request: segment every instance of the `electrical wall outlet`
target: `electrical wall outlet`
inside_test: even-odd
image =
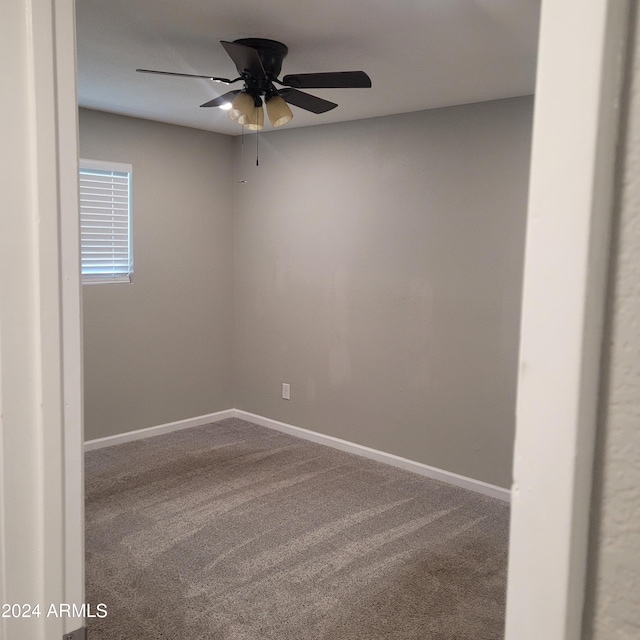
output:
[[[282,383],[282,397],[283,399],[290,400],[290,384],[288,383]]]

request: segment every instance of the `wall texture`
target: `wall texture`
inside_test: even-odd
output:
[[[83,285],[85,438],[90,439],[147,427],[227,409],[233,406],[233,347],[233,194],[232,139],[222,135],[99,112],[80,110],[80,156],[85,158],[132,163],[133,167],[134,280],[132,284]]]
[[[591,550],[586,612],[587,637],[596,640],[634,640],[640,637],[640,268],[640,113],[640,22],[635,16],[635,35],[631,43],[626,114],[622,119],[622,136],[617,217],[614,230],[612,275],[608,330],[605,340],[604,370],[605,374],[602,395],[601,428],[596,449]]]
[[[245,136],[244,153],[236,138],[236,181],[248,181],[236,185],[235,284],[235,407],[509,488],[511,475],[521,282],[533,98],[526,97],[297,130],[283,129],[260,137],[260,167],[255,167],[255,136]],[[281,382],[291,383],[291,401],[281,400]]]

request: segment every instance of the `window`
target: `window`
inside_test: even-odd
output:
[[[128,164],[116,163],[81,159],[79,174],[81,245],[81,271],[83,283],[112,282],[130,282],[133,269],[132,236],[131,231],[131,184],[132,166]]]

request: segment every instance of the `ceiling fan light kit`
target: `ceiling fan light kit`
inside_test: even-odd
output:
[[[316,114],[325,113],[339,105],[310,94],[298,89],[349,88],[368,88],[372,86],[369,76],[364,71],[350,71],[285,75],[282,80],[278,79],[284,59],[289,51],[285,44],[272,40],[257,38],[244,38],[232,42],[220,41],[235,65],[240,77],[234,79],[142,69],[135,69],[139,72],[185,77],[206,78],[219,83],[232,84],[241,80],[244,84],[243,89],[230,91],[200,106],[203,107],[218,107],[227,111],[231,120],[252,130],[261,130],[264,124],[263,96],[269,119],[273,127],[279,127],[289,122],[294,117],[288,103]],[[278,89],[276,84],[283,88]]]

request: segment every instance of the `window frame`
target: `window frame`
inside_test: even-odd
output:
[[[119,162],[96,160],[85,158],[79,158],[78,167],[78,189],[80,240],[80,271],[82,284],[108,284],[133,283],[134,262],[133,241],[133,209],[132,205],[133,193],[133,169],[132,164]],[[127,228],[128,234],[128,274],[91,274],[82,272],[82,203],[80,195],[80,182],[83,170],[128,173],[128,224]]]

